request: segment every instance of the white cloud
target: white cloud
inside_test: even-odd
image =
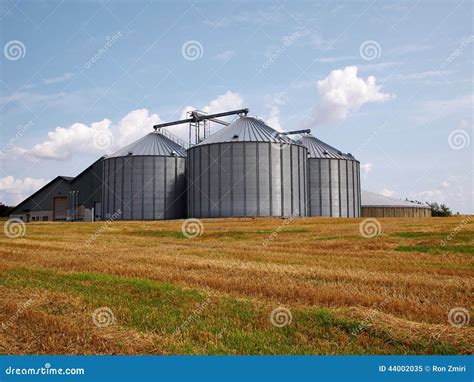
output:
[[[282,92],[265,96],[265,101],[267,108],[269,108],[270,112],[269,116],[264,120],[268,125],[278,131],[285,131],[281,125],[280,118],[280,106],[285,105],[285,94]]]
[[[236,52],[233,50],[228,50],[221,52],[212,57],[215,59],[219,61],[227,61],[229,60],[236,55]]]
[[[7,205],[15,205],[22,201],[29,195],[36,191],[47,183],[46,179],[41,178],[37,179],[28,177],[21,179],[17,179],[12,176],[7,176],[0,179],[0,184],[1,202]]]
[[[363,171],[365,176],[367,176],[371,169],[373,165],[372,163],[365,163],[367,164],[363,164],[361,167]]]
[[[314,119],[316,124],[327,123],[337,123],[346,119],[349,113],[356,111],[365,104],[371,102],[383,102],[392,98],[392,94],[383,93],[380,91],[381,87],[376,84],[376,77],[370,76],[365,80],[357,76],[358,70],[356,66],[350,66],[343,69],[334,70],[324,79],[317,82],[317,87],[320,98],[320,104],[316,107]]]
[[[381,195],[388,197],[392,197],[397,193],[393,190],[390,190],[385,188],[381,191]]]
[[[129,113],[116,124],[112,124],[111,120],[105,119],[88,125],[81,123],[75,123],[68,127],[58,127],[47,133],[47,139],[35,145],[29,149],[14,147],[8,151],[8,155],[19,156],[20,155],[35,159],[44,159],[63,160],[69,158],[74,154],[87,153],[101,155],[110,153],[114,151],[152,131],[152,125],[160,122],[160,117],[156,114],[149,114],[148,109],[139,109]],[[97,140],[101,133],[111,137],[111,144],[105,145],[98,144]]]

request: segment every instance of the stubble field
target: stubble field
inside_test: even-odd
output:
[[[0,353],[5,354],[469,354],[473,352],[474,330],[469,322],[474,285],[474,225],[464,217],[414,219],[378,219],[382,232],[377,237],[365,238],[359,230],[362,219],[309,218],[303,219],[203,219],[201,237],[187,238],[182,232],[183,220],[160,222],[28,223],[24,237],[14,238],[0,236]]]

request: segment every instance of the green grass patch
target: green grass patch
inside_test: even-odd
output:
[[[447,252],[451,252],[465,254],[474,254],[474,246],[470,245],[445,245],[447,246],[435,245],[419,244],[417,245],[404,245],[396,247],[395,250],[405,252],[419,252],[433,254],[438,254]]]
[[[385,331],[377,331],[365,322],[342,318],[330,309],[312,307],[291,309],[292,320],[289,325],[280,328],[272,325],[269,314],[278,306],[229,296],[209,296],[200,290],[183,288],[175,285],[146,279],[122,277],[96,273],[65,273],[49,270],[17,269],[0,274],[0,284],[10,288],[34,290],[39,288],[79,296],[91,313],[97,308],[106,306],[113,310],[118,325],[157,334],[160,339],[157,346],[164,351],[175,354],[387,354],[455,354],[456,350],[448,344],[438,342],[401,342],[394,339]],[[68,304],[57,304],[53,301],[37,308],[58,316],[69,315],[74,307]],[[174,338],[177,328],[182,331]]]

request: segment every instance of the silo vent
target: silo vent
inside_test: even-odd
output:
[[[236,134],[237,135],[233,135],[233,140],[238,140],[239,136]]]
[[[129,156],[133,155],[133,152],[130,151],[126,154]]]
[[[324,155],[329,155],[329,154],[325,149],[323,152]]]

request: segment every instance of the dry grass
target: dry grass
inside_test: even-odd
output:
[[[463,217],[416,219],[380,219],[383,235],[367,240],[359,234],[360,219],[335,219],[311,218],[286,221],[279,219],[203,219],[204,231],[201,237],[187,240],[181,233],[182,221],[152,222],[113,222],[105,230],[103,223],[29,223],[25,237],[14,239],[0,237],[0,269],[3,279],[0,295],[1,321],[14,315],[15,323],[0,340],[0,352],[13,354],[28,353],[121,353],[125,354],[150,353],[320,353],[463,353],[472,352],[473,332],[469,325],[459,329],[452,327],[447,320],[450,309],[459,306],[472,311],[473,279],[473,224],[467,224],[443,248],[439,245],[461,221]],[[135,307],[131,306],[121,312],[127,324],[101,329],[94,327],[90,319],[90,306],[95,306],[94,293],[71,287],[72,281],[65,276],[86,272],[155,281],[172,285],[184,292],[211,296],[216,310],[207,310],[198,318],[205,323],[183,339],[171,341],[137,320]],[[267,330],[268,312],[278,305],[289,306],[294,314],[293,331],[286,345],[276,342],[281,333]],[[242,338],[230,335],[227,342],[212,332],[219,325],[219,333],[228,329],[220,319],[224,316],[242,326]],[[16,316],[17,305],[34,293],[38,294],[38,303]],[[177,309],[175,326],[193,310],[176,302]],[[327,308],[332,319],[320,318],[312,322],[313,309]],[[66,313],[44,309],[48,302],[56,305],[63,301],[68,304]],[[141,289],[128,297],[140,304],[149,294]],[[310,334],[311,328],[303,326],[328,324],[327,331]],[[121,302],[103,298],[102,303],[118,305],[113,309],[121,311]],[[347,326],[358,325],[365,328],[354,335]],[[255,314],[255,323],[241,317],[247,310],[249,315]],[[48,273],[33,273],[42,270],[53,270],[53,277]],[[125,296],[128,292],[118,288],[117,293]],[[245,338],[246,330],[256,337]],[[100,232],[87,246],[86,241]],[[151,313],[142,312],[147,321]],[[64,278],[51,280],[56,274]],[[254,342],[253,348],[244,341]],[[280,231],[270,240],[274,231]]]

